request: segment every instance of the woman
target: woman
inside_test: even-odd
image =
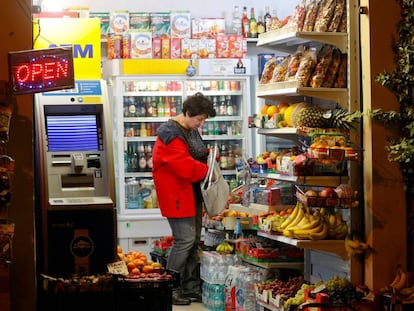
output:
[[[162,215],[167,218],[172,231],[174,243],[167,260],[167,269],[175,270],[180,273],[181,286],[173,291],[173,305],[187,305],[194,301],[201,302],[201,293],[198,264],[199,260],[199,246],[202,222],[202,196],[200,188],[200,183],[204,178],[208,170],[206,163],[206,149],[198,130],[204,124],[206,119],[210,117],[215,117],[216,113],[212,101],[201,93],[197,93],[185,100],[183,104],[182,113],[169,120],[158,129],[158,136],[153,149],[153,167],[152,172],[160,210]]]

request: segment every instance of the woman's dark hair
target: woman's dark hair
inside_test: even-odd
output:
[[[199,92],[198,92],[193,95],[188,97],[183,103],[182,113],[187,116],[192,117],[199,115],[205,115],[208,117],[216,117],[216,112],[213,105],[212,101],[206,96]]]

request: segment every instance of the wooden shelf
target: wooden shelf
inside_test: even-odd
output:
[[[340,49],[343,53],[347,53],[347,33],[335,32],[300,32],[296,31],[296,26],[291,27],[287,27],[263,33],[258,36],[257,46],[265,46],[279,51],[292,52],[298,45],[306,43],[310,44],[314,42],[324,43],[333,45]]]
[[[306,249],[317,250],[336,254],[345,260],[349,259],[346,251],[344,245],[344,240],[300,240],[289,238],[279,235],[272,234],[262,231],[258,231],[258,235],[264,237],[277,241],[294,246],[300,248]]]

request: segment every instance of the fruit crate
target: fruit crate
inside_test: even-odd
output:
[[[119,276],[113,276],[113,286],[114,308],[115,311],[137,309],[135,310],[158,311],[172,311],[172,291],[179,281],[179,274],[170,270],[166,273],[171,274],[172,278],[136,279]]]

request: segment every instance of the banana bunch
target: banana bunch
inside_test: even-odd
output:
[[[221,242],[216,248],[216,252],[217,252],[221,254],[228,254],[232,253],[234,249],[232,245],[226,241]]]
[[[370,249],[370,247],[367,243],[363,242],[357,235],[350,233],[346,235],[345,240],[345,249],[347,253],[351,256],[363,254],[365,252]]]
[[[381,293],[385,293],[395,295],[396,302],[404,304],[414,304],[414,284],[411,283],[412,276],[409,276],[410,273],[405,272],[400,265],[397,265],[395,275],[393,281],[388,285],[381,289],[380,290]]]
[[[342,240],[343,238],[344,240],[348,233],[348,227],[347,222],[343,220],[342,215],[342,211],[338,210],[334,213],[330,213],[326,214],[325,218],[328,224],[328,237],[332,239]]]
[[[326,221],[324,216],[325,212],[324,210],[312,212],[309,208],[305,208],[300,202],[295,207],[292,213],[280,226],[283,235],[290,238],[303,239],[320,240],[326,238],[328,234],[328,225]]]

